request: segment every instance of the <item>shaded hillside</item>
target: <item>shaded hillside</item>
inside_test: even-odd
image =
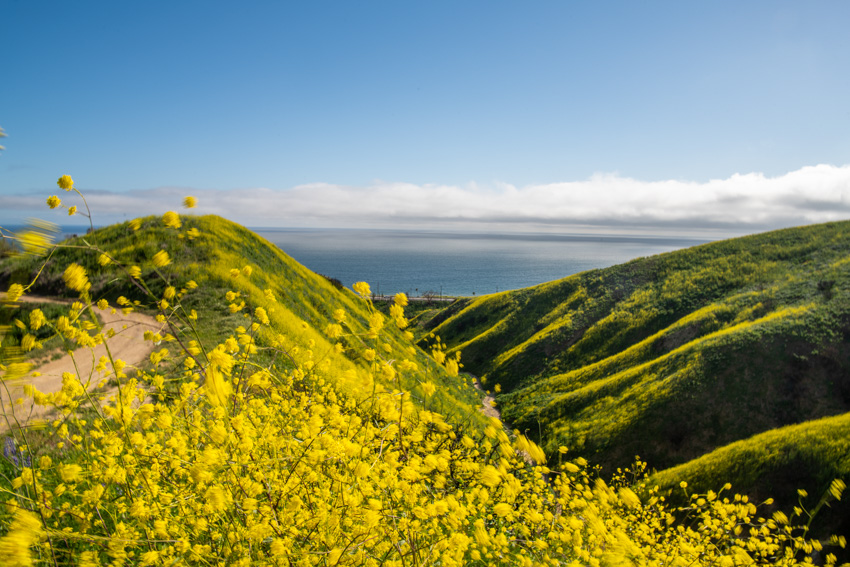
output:
[[[498,398],[504,417],[516,427],[538,437],[550,453],[562,444],[606,468],[624,465],[640,454],[657,470],[683,463],[724,445],[782,426],[850,411],[850,221],[789,229],[698,246],[581,274],[533,287],[479,298],[429,330],[440,336],[450,349],[461,350],[466,369],[485,378],[489,385],[500,384],[504,393]]]
[[[368,381],[368,363],[357,354],[363,348],[348,348],[339,353],[323,331],[334,320],[333,314],[336,309],[345,309],[348,327],[357,334],[368,331],[370,312],[366,303],[349,290],[339,289],[332,282],[300,265],[277,247],[246,228],[216,216],[183,216],[180,230],[165,226],[159,217],[142,218],[137,231],[127,222],[99,229],[85,236],[69,239],[51,255],[30,294],[75,297],[66,285],[61,274],[72,261],[86,268],[93,297],[105,297],[114,305],[121,295],[131,300],[144,300],[144,291],[127,277],[127,267],[139,266],[142,281],[151,282],[151,290],[158,298],[167,284],[155,275],[158,270],[171,285],[184,288],[191,279],[198,285],[196,289],[186,291],[181,304],[188,310],[194,308],[208,325],[197,329],[205,342],[213,345],[227,338],[228,329],[248,324],[246,317],[258,306],[266,308],[276,336],[260,337],[260,347],[282,337],[291,349],[310,349],[317,359],[337,370],[336,375],[346,377],[351,383],[342,387],[356,388]],[[472,388],[455,378],[451,378],[425,354],[414,348],[388,318],[385,328],[391,328],[382,354],[389,360],[411,359],[420,369],[404,375],[408,381],[400,386],[421,398],[421,382],[436,379],[437,391],[431,399],[432,407],[460,419],[477,418],[479,399]],[[0,287],[6,289],[11,282],[25,284],[32,280],[44,261],[42,257],[20,256],[0,262]],[[99,253],[83,248],[84,239],[113,258],[113,263],[103,267],[98,261]],[[158,269],[152,259],[161,250],[180,260]],[[225,296],[230,290],[241,294],[230,303],[242,307],[234,312],[228,310]],[[343,338],[350,347],[362,347],[362,342],[355,336]],[[269,301],[264,291],[270,289],[276,301]],[[250,275],[240,272],[245,265],[252,269]],[[287,359],[276,362],[285,366]]]
[[[749,494],[757,503],[773,497],[787,515],[791,515],[800,498],[797,491],[801,486],[807,486],[809,495],[803,503],[811,511],[818,499],[828,490],[834,478],[850,479],[850,413],[775,429],[722,447],[694,460],[658,473],[651,478],[650,483],[659,486],[670,502],[685,503],[684,492],[678,485],[686,480],[688,494],[717,490],[729,479],[736,479],[731,491]],[[833,503],[818,512],[818,522],[828,533],[850,533],[850,501],[844,500]]]

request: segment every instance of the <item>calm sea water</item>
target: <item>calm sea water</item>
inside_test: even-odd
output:
[[[270,229],[253,229],[312,271],[340,280],[347,287],[358,281],[367,281],[375,293],[393,294],[401,291],[415,297],[429,291],[439,294],[470,296],[520,288],[558,279],[590,269],[610,266],[630,260],[700,244],[706,240],[601,235],[597,236],[574,236],[543,234],[479,234],[376,230]]]

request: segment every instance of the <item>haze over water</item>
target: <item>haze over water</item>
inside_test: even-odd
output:
[[[437,294],[467,296],[485,294],[531,286],[595,268],[607,267],[634,259],[700,244],[706,240],[606,235],[580,236],[548,234],[446,233],[414,231],[352,229],[253,229],[259,234],[278,246],[297,261],[313,271],[340,280],[347,288],[357,281],[368,281],[374,293],[393,294],[401,291],[416,297],[430,290]]]

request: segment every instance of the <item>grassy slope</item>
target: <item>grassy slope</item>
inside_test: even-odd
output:
[[[746,493],[759,502],[771,497],[784,504],[785,512],[791,514],[791,503],[797,504],[797,489],[806,486],[811,497],[804,502],[810,510],[813,501],[825,493],[834,478],[850,479],[850,412],[842,415],[819,419],[775,429],[725,446],[687,463],[663,471],[654,475],[650,481],[676,502],[681,502],[682,491],[678,488],[681,481],[687,481],[689,492],[705,492],[715,490],[729,479],[734,479],[733,492]],[[850,529],[850,501],[845,498],[818,513],[818,523],[828,526],[829,533],[847,534]]]
[[[790,229],[715,243],[641,259],[602,270],[595,270],[530,288],[479,298],[428,329],[441,336],[451,349],[461,349],[466,369],[502,386],[504,393],[499,398],[504,417],[520,429],[539,436],[549,452],[562,445],[608,468],[627,464],[638,454],[657,470],[684,463],[722,446],[782,426],[848,412],[850,402],[850,221]]]
[[[166,250],[175,262],[159,271],[179,289],[191,278],[200,285],[197,289],[187,294],[183,302],[186,308],[197,309],[202,327],[198,329],[206,344],[213,346],[228,337],[221,335],[221,330],[249,324],[242,314],[230,314],[224,296],[228,290],[240,291],[250,310],[258,305],[268,308],[274,331],[287,337],[293,347],[311,348],[317,358],[340,368],[338,375],[347,376],[352,382],[344,387],[355,389],[365,382],[368,365],[364,360],[337,353],[321,331],[330,323],[334,309],[345,308],[352,331],[363,333],[368,327],[369,312],[365,302],[348,290],[338,290],[326,279],[301,266],[274,245],[241,226],[216,216],[184,217],[180,231],[164,227],[158,217],[144,218],[140,231],[133,231],[127,223],[102,228],[87,236],[67,241],[50,259],[31,293],[73,297],[73,293],[64,286],[61,270],[71,262],[82,264],[88,272],[94,298],[107,297],[112,303],[120,294],[132,299],[144,299],[143,295],[130,282],[125,272],[113,265],[103,269],[97,262],[97,253],[72,246],[82,245],[82,239],[105,250],[125,266],[140,265],[144,280],[151,282],[154,293],[160,293],[166,284],[157,281],[151,259],[158,250]],[[384,355],[393,359],[409,358],[419,365],[420,371],[405,375],[401,386],[420,398],[419,383],[426,375],[437,383],[438,389],[429,406],[461,420],[478,415],[479,399],[473,390],[456,378],[450,378],[429,358],[420,351],[408,352],[409,344],[389,320],[391,354]],[[41,258],[17,257],[0,263],[0,286],[29,282],[40,266]],[[231,277],[230,269],[249,265],[254,269],[251,277]],[[271,288],[279,302],[273,306],[264,297],[263,290]],[[196,227],[202,235],[194,240],[186,239],[185,231]],[[345,341],[360,341],[359,337],[346,337]]]

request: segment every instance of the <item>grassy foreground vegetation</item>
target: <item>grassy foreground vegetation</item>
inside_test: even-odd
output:
[[[645,478],[643,462],[604,480],[566,446],[547,453],[527,438],[479,415],[475,393],[459,372],[458,356],[432,345],[429,356],[412,344],[401,293],[384,316],[370,304],[368,284],[358,283],[351,294],[316,276],[243,228],[216,217],[186,217],[170,211],[160,218],[136,219],[54,247],[36,234],[20,235],[28,253],[2,264],[9,281],[4,301],[12,305],[26,292],[65,294],[75,300],[66,313],[49,319],[43,312],[12,323],[25,334],[1,353],[4,386],[25,380],[33,371],[21,354],[38,346],[33,334],[45,327],[82,349],[106,343],[107,353],[89,377],[67,373],[58,392],[37,392],[30,386],[19,403],[53,407],[54,419],[39,423],[10,423],[0,514],[0,555],[6,565],[623,565],[805,565],[816,556],[831,566],[837,559],[825,545],[845,546],[843,536],[826,543],[808,538],[809,513],[763,516],[764,506],[724,490],[690,497],[684,505],[673,508]],[[149,362],[132,379],[97,321],[82,319],[95,305],[153,312],[164,329],[145,338],[154,346]],[[91,385],[107,378],[118,384],[114,393],[91,393]],[[828,485],[823,502],[840,498],[845,484],[838,479]],[[64,175],[58,185],[71,192],[74,183]]]

